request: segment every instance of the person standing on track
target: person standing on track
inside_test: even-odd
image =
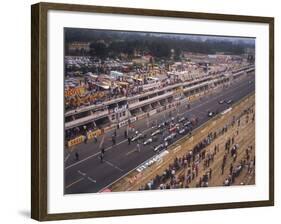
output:
[[[132,144],[131,143],[131,137],[128,137],[128,145]]]
[[[101,153],[104,154],[105,154],[105,148],[104,147],[101,149]]]
[[[94,135],[94,141],[96,144],[98,140],[96,135]]]
[[[112,144],[115,145],[116,143],[116,138],[113,134],[112,139]]]
[[[88,141],[86,134],[84,137],[84,144],[87,144],[87,139]]]
[[[100,156],[100,160],[102,164],[104,161],[104,153],[101,152]]]
[[[75,158],[77,162],[79,160],[79,156],[78,152],[75,152]]]

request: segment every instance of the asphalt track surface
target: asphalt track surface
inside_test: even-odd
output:
[[[111,138],[113,132],[105,133],[104,137],[100,136],[97,143],[92,141],[78,145],[70,152],[66,148],[64,152],[64,172],[65,194],[80,193],[92,193],[101,191],[118,179],[125,175],[156,154],[153,149],[153,147],[163,143],[163,139],[169,134],[168,130],[162,135],[158,135],[158,140],[146,145],[140,144],[140,151],[137,150],[137,143],[133,142],[129,145],[127,139],[125,139],[124,134],[126,127],[123,127],[117,130],[116,143],[117,144],[113,145]],[[210,95],[205,96],[191,103],[190,110],[183,106],[179,107],[175,110],[172,110],[172,116],[176,119],[181,117],[192,118],[198,117],[199,121],[195,128],[201,125],[210,119],[208,116],[208,111],[221,112],[232,106],[226,103],[221,104],[217,103],[221,100],[232,100],[234,103],[255,91],[254,75],[250,74],[237,81],[233,81],[229,87],[225,88],[220,88],[216,90]],[[160,124],[160,123],[169,119],[170,111],[166,111],[150,116],[150,118],[141,120],[134,123],[135,130],[147,135],[147,139],[156,128],[151,126],[154,123]],[[105,149],[105,154],[103,163],[100,159],[100,149],[102,144]],[[173,142],[184,136],[178,134],[173,140]],[[75,152],[79,153],[79,161],[75,157]]]

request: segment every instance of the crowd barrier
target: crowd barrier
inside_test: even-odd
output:
[[[87,140],[92,139],[96,136],[97,137],[101,135],[102,135],[104,130],[103,129],[99,129],[97,130],[88,132],[87,135],[87,139],[89,139]]]
[[[85,136],[81,135],[69,141],[68,142],[68,147],[69,147],[79,144],[83,142],[85,138]]]
[[[124,126],[128,125],[128,120],[126,120],[121,122],[118,124],[118,126],[119,128]]]

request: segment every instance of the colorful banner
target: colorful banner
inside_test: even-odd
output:
[[[130,120],[130,123],[132,123],[136,121],[138,119],[136,117],[132,117],[128,120]]]
[[[126,121],[123,121],[118,124],[119,128],[124,126],[128,124],[128,120],[124,120]]]
[[[77,95],[81,96],[82,95],[85,93],[85,88],[83,87],[78,87],[76,88],[71,88],[67,90],[65,90],[65,96],[68,97],[72,96]]]
[[[144,118],[147,117],[147,114],[140,114],[142,115],[138,115],[137,118],[139,120]]]
[[[68,142],[68,147],[69,147],[79,144],[83,142],[85,137],[82,135],[80,136],[75,138],[69,141]]]
[[[87,138],[90,139],[94,138],[96,136],[97,137],[101,135],[102,134],[102,130],[98,129],[98,130],[88,132],[87,134]]]

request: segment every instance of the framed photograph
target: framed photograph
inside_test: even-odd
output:
[[[32,66],[32,167],[32,202],[31,217],[39,221],[146,214],[266,206],[274,206],[274,18],[173,11],[48,3],[32,4]]]

